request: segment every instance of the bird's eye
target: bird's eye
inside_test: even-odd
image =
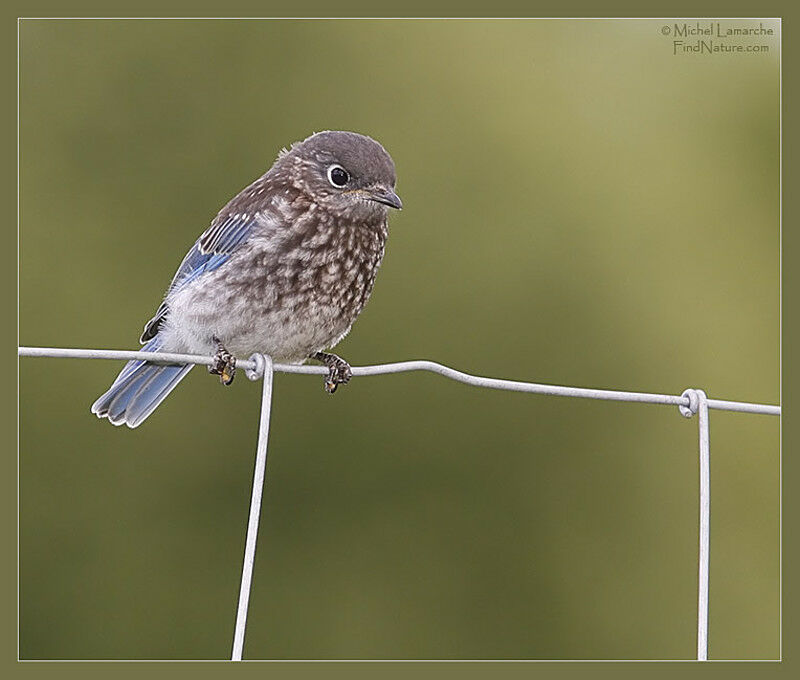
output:
[[[350,176],[348,172],[342,167],[338,165],[331,165],[327,171],[327,176],[330,183],[334,186],[339,188],[344,186],[348,183]]]

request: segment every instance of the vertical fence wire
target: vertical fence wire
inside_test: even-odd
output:
[[[709,432],[709,401],[704,391],[700,389],[688,389],[680,396],[688,398],[688,406],[679,406],[680,413],[688,419],[698,414],[699,464],[699,518],[698,579],[697,636],[697,661],[707,661],[708,655],[709,571],[710,525],[710,455]]]
[[[708,657],[708,630],[709,584],[710,512],[710,455],[709,432],[709,418],[707,401],[705,392],[701,390],[696,390],[698,397],[699,462],[699,538],[698,605],[697,661],[706,661]]]
[[[263,355],[256,355],[250,358],[258,361],[257,356],[263,361],[263,374],[262,397],[255,465],[243,564],[231,660],[241,662],[247,622],[248,609],[251,587],[262,499],[266,468],[273,383],[273,366],[270,358]],[[257,379],[260,366],[252,373],[248,373],[248,378]]]

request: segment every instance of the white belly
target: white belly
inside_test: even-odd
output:
[[[294,310],[292,304],[279,304],[266,292],[259,298],[232,294],[210,295],[216,287],[203,280],[202,286],[190,284],[169,298],[169,312],[162,331],[164,351],[171,351],[204,354],[213,354],[217,348],[214,337],[218,338],[233,355],[244,358],[256,352],[267,354],[277,362],[300,363],[317,351],[335,346],[349,331],[353,321],[334,308],[307,303]]]

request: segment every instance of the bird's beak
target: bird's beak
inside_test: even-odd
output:
[[[375,187],[367,190],[368,199],[391,207],[400,210],[403,205],[401,200],[393,190],[382,187]]]

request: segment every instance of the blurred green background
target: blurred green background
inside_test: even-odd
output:
[[[350,129],[379,139],[395,158],[405,210],[392,216],[390,242],[372,300],[339,352],[355,365],[426,357],[478,374],[560,384],[675,393],[696,385],[713,397],[775,403],[779,400],[779,84],[777,37],[739,39],[739,44],[767,44],[767,54],[675,55],[659,21],[23,21],[21,25],[20,343],[46,346],[132,348],[183,255],[224,202],[268,167],[281,147],[321,129]],[[667,407],[554,398],[474,389],[426,373],[357,379],[331,399],[317,377],[277,375],[266,487],[245,658],[692,658],[696,652],[697,424]],[[23,658],[226,658],[230,653],[253,465],[260,387],[241,376],[230,390],[197,369],[142,428],[115,429],[88,412],[121,366],[108,362],[24,359],[20,363],[20,653]],[[779,653],[779,419],[772,417],[712,412],[710,658],[776,658]]]

